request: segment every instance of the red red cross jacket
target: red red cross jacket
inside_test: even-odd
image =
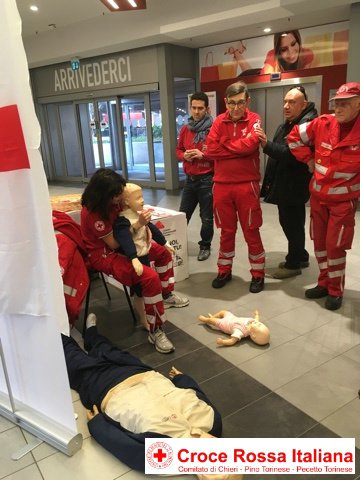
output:
[[[313,195],[320,200],[328,202],[340,202],[360,197],[360,114],[350,132],[344,139],[340,141],[340,125],[333,115],[326,114],[319,117],[310,122],[295,126],[288,136],[288,141],[291,152],[297,159],[305,163],[314,157],[315,161],[315,169],[313,178],[310,182],[310,190]],[[309,148],[312,143],[315,148],[315,153]]]
[[[259,140],[254,131],[254,125],[261,125],[261,119],[259,115],[246,109],[244,117],[236,122],[233,122],[228,112],[219,115],[215,120],[206,139],[206,153],[207,157],[214,160],[214,182],[225,183],[238,183],[256,181],[260,181],[260,175]]]
[[[86,252],[80,231],[80,226],[66,213],[60,212],[53,210],[53,223],[56,234],[56,238],[58,246],[58,258],[63,282],[66,307],[70,323],[74,324],[78,316],[89,285],[89,277],[87,268],[84,259]]]

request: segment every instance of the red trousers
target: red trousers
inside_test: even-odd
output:
[[[163,296],[174,290],[174,274],[171,254],[162,246],[152,241],[152,243],[149,255],[150,262],[153,262],[155,270],[145,265],[143,267],[143,274],[139,277],[135,271],[130,260],[125,256],[115,252],[102,259],[98,259],[94,265],[95,268],[113,277],[120,282],[129,287],[140,283],[144,302],[146,315],[151,331],[162,325],[166,320],[166,316],[164,312]]]
[[[233,259],[235,255],[235,240],[238,220],[248,247],[248,255],[250,266],[250,272],[252,276],[264,278],[265,257],[265,253],[260,234],[259,229],[262,224],[262,215],[259,196],[259,184],[256,182],[243,182],[245,183],[227,184],[215,183],[213,189],[214,211],[215,225],[221,230],[220,245],[220,249],[218,259],[218,269],[219,273],[229,273],[232,269]]]
[[[311,216],[310,235],[314,243],[314,249],[320,272],[318,279],[318,285],[327,288],[330,295],[335,296],[343,296],[345,280],[346,255],[346,251],[351,248],[354,235],[355,219],[356,208],[358,200],[348,200],[343,202],[331,203],[322,203],[311,194],[310,204],[311,208]]]

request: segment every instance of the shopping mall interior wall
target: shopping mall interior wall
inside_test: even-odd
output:
[[[359,81],[360,77],[359,49],[360,41],[360,3],[351,4],[350,29],[348,60],[347,81]]]
[[[315,68],[310,68],[302,71],[290,72],[286,72],[282,73],[282,79],[300,78],[318,76],[322,76],[322,88],[321,109],[321,113],[328,113],[328,102],[330,89],[335,89],[341,84],[346,82],[346,75],[347,65],[334,65],[334,66]],[[216,91],[218,104],[218,112],[221,113],[225,111],[224,94],[227,86],[239,80],[239,78],[232,79],[222,80],[210,82],[201,82],[201,90],[206,91]],[[247,76],[246,78],[241,78],[241,80],[248,84],[257,83],[266,83],[270,81],[270,77],[269,73],[264,75]],[[281,84],[281,80],[279,81],[273,82],[273,84]]]

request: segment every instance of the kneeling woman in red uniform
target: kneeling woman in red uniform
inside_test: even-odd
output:
[[[149,342],[153,344],[158,352],[167,354],[175,350],[172,343],[167,337],[162,327],[166,319],[164,311],[164,302],[170,304],[167,306],[175,306],[171,300],[174,284],[174,280],[168,282],[167,287],[162,287],[158,273],[150,267],[144,266],[143,272],[139,277],[132,266],[131,260],[116,251],[120,246],[113,236],[113,224],[118,215],[121,208],[121,200],[123,189],[126,183],[124,178],[112,170],[103,168],[96,171],[86,188],[82,196],[81,225],[81,231],[88,253],[89,262],[93,268],[113,277],[118,281],[127,286],[132,286],[136,284],[140,284],[144,302],[146,316],[149,326]],[[160,255],[154,259],[155,267],[160,271],[169,270],[169,277],[174,279],[171,254],[164,248]],[[144,212],[139,214],[138,229],[147,224],[150,220],[148,212]]]

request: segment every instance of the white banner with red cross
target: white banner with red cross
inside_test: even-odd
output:
[[[35,112],[30,86],[28,66],[21,36],[21,22],[15,0],[0,0],[0,119],[0,348],[0,414],[36,434],[40,422],[48,431],[46,435],[68,439],[77,434],[61,340],[60,331],[68,334],[69,329],[52,220],[47,183],[40,153],[40,129]]]

